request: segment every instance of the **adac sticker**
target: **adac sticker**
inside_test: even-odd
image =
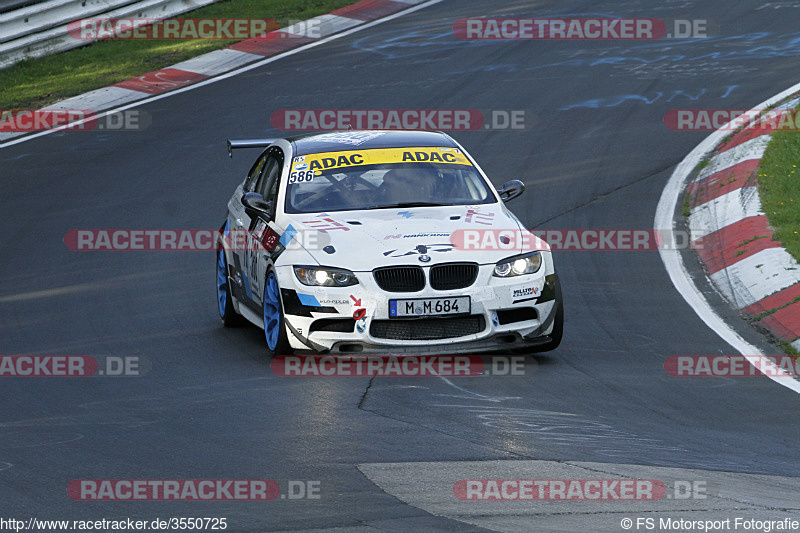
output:
[[[447,165],[471,165],[470,161],[459,151],[440,151],[443,149],[436,147],[409,147],[404,148],[369,149],[365,150],[332,152],[312,154],[305,156],[311,170],[325,170],[364,165],[423,162]]]

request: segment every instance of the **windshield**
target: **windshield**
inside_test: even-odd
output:
[[[455,148],[395,148],[313,154],[294,158],[288,182],[285,206],[286,213],[301,213],[444,205],[467,205],[493,203],[496,199],[483,179],[462,152]]]

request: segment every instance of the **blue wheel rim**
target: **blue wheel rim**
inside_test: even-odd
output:
[[[218,253],[217,266],[217,285],[218,307],[220,317],[224,317],[227,303],[227,277],[226,273],[224,251],[219,249]]]
[[[267,278],[264,295],[263,315],[265,334],[268,346],[270,350],[275,350],[277,346],[281,327],[279,294],[277,282],[274,273],[270,272]]]

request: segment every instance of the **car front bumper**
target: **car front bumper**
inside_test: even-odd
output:
[[[427,282],[424,290],[412,293],[387,292],[379,288],[371,272],[358,272],[359,285],[347,287],[312,287],[301,284],[295,276],[291,266],[278,267],[277,271],[283,299],[284,317],[292,348],[300,352],[351,354],[392,354],[423,355],[482,352],[530,348],[535,351],[536,347],[549,342],[557,309],[561,303],[556,300],[558,279],[552,269],[547,273],[544,264],[538,273],[510,278],[492,277],[493,265],[484,265],[479,268],[478,278],[469,288],[454,290],[432,290]],[[418,318],[389,318],[389,300],[454,297],[469,296],[472,305],[469,314]]]

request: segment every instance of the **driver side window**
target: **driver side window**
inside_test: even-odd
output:
[[[273,206],[273,216],[275,207],[277,203],[277,194],[280,181],[280,176],[283,165],[284,159],[282,150],[278,148],[273,148],[267,154],[266,160],[254,190],[263,196],[267,202],[271,202]]]
[[[263,169],[267,160],[267,154],[263,154],[256,162],[251,169],[248,174],[243,187],[246,192],[254,192],[258,177]]]
[[[260,194],[266,199],[269,200],[268,193],[271,183],[275,181],[277,174],[280,170],[276,159],[272,157],[268,157],[266,163],[254,191]]]

